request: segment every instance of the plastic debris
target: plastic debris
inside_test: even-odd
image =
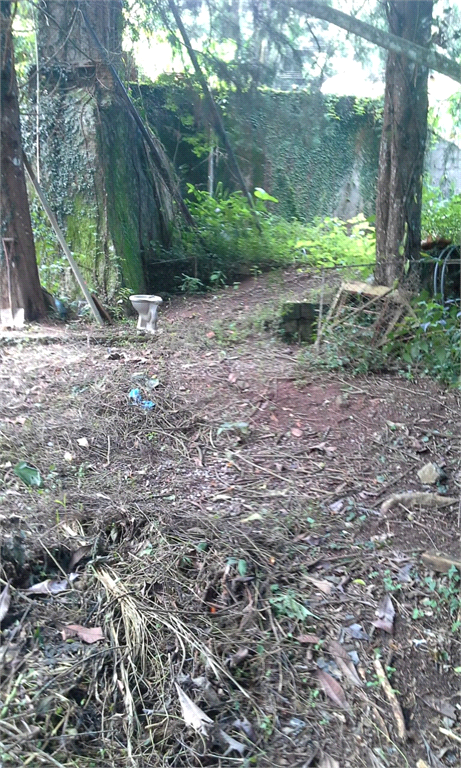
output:
[[[41,487],[42,483],[41,475],[38,469],[29,465],[26,462],[22,461],[16,464],[13,471],[26,485],[31,486]]]
[[[152,409],[155,407],[155,403],[152,401],[143,399],[140,390],[137,388],[135,388],[130,391],[129,396],[130,401],[134,404],[139,406],[145,409]]]

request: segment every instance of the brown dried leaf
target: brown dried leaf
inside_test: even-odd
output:
[[[369,640],[369,635],[365,632],[360,624],[354,623],[349,626],[344,628],[345,634],[350,637],[357,640]]]
[[[233,724],[233,727],[236,728],[244,733],[250,741],[256,743],[257,737],[254,729],[250,721],[243,715],[240,719],[236,719]]]
[[[237,376],[235,373],[231,372],[228,377],[228,381],[233,384],[235,384],[237,381]]]
[[[76,550],[73,554],[70,561],[69,566],[69,570],[71,570],[85,557],[91,553],[93,548],[92,545],[83,545]]]
[[[25,591],[26,594],[38,594],[53,595],[58,594],[69,589],[69,579],[64,579],[60,581],[55,581],[48,579],[44,581],[34,585]]]
[[[67,625],[62,629],[62,636],[64,640],[76,636],[84,642],[90,644],[100,641],[105,639],[101,627],[88,628],[77,624]]]
[[[223,729],[219,729],[219,734],[222,741],[224,741],[227,746],[227,748],[224,753],[224,757],[231,752],[234,751],[238,752],[242,757],[248,748],[248,747],[227,734]]]
[[[324,453],[331,454],[335,452],[336,451],[336,447],[332,446],[328,446],[324,441],[320,443],[310,447],[309,450],[314,451],[312,450],[317,450]]]
[[[297,640],[302,644],[316,644],[321,643],[321,640],[317,635],[313,634],[303,634],[299,636],[298,635]]]
[[[443,716],[456,721],[457,712],[455,707],[448,701],[443,699],[439,699],[434,696],[429,695],[422,699],[427,705]]]
[[[21,662],[20,657],[20,650],[17,644],[12,643],[11,645],[6,645],[0,646],[0,663],[2,666],[11,665],[15,666]]]
[[[393,624],[395,615],[395,611],[389,594],[386,594],[381,601],[375,612],[377,619],[371,623],[376,627],[392,634],[393,630]]]
[[[303,435],[303,431],[300,429],[296,427],[295,427],[291,429],[291,435],[294,437],[301,438]]]
[[[338,761],[327,754],[323,753],[321,761],[318,764],[318,768],[340,768],[340,765]]]
[[[343,709],[349,710],[349,708],[343,688],[330,674],[321,669],[317,669],[315,674],[326,695],[338,706]]]
[[[0,597],[0,622],[3,620],[7,613],[10,605],[11,597],[8,583],[1,592]]]
[[[175,681],[175,686],[177,691],[181,707],[182,715],[186,725],[190,726],[203,735],[207,735],[208,731],[208,725],[213,723],[213,720],[194,703],[185,692],[181,688]]]
[[[334,585],[330,581],[326,580],[317,579],[313,577],[307,576],[306,575],[305,580],[306,580],[314,585],[318,590],[327,595],[330,595],[333,589]]]
[[[249,653],[249,649],[246,647],[244,647],[239,649],[236,653],[232,655],[229,661],[231,667],[234,668],[242,664],[244,660],[248,657]]]
[[[363,683],[358,676],[354,663],[347,652],[341,644],[334,640],[329,642],[327,648],[335,660],[338,667],[354,686],[362,687]]]

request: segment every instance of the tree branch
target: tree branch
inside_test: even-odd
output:
[[[283,4],[288,5],[307,15],[322,19],[344,29],[381,47],[405,56],[416,63],[443,74],[461,84],[461,64],[432,50],[428,49],[388,32],[379,29],[367,23],[361,21],[316,0],[282,0]]]

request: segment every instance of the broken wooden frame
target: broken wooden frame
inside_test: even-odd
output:
[[[319,350],[321,341],[326,330],[330,331],[339,326],[362,327],[359,323],[355,324],[353,320],[361,315],[368,315],[375,318],[368,328],[372,331],[371,346],[378,348],[384,345],[390,333],[399,321],[409,314],[416,316],[405,294],[397,288],[358,282],[343,282],[318,332],[315,348]]]

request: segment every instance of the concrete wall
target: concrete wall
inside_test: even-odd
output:
[[[426,157],[426,169],[430,177],[432,186],[439,186],[448,198],[453,192],[457,194],[461,193],[461,147],[451,142],[439,138],[436,142],[430,145]]]

